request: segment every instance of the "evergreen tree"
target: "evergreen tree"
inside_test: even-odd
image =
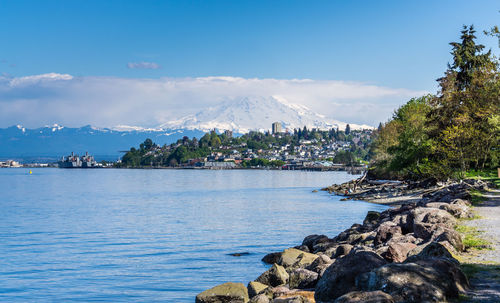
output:
[[[483,44],[478,46],[475,42],[476,37],[473,25],[468,26],[470,27],[464,26],[463,28],[460,42],[451,42],[453,59],[453,64],[449,66],[449,70],[456,72],[456,79],[455,84],[458,90],[464,90],[470,86],[474,72],[481,68],[490,61],[491,50],[484,54],[480,54],[484,48]]]

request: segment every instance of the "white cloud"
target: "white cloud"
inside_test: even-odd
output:
[[[73,79],[73,76],[66,74],[50,73],[46,73],[48,74],[42,74],[38,75],[28,76],[16,78],[12,78],[9,82],[10,86],[14,86],[31,85],[42,82],[46,81],[69,80]]]
[[[229,77],[134,79],[110,77],[72,77],[71,75],[51,73],[17,78],[0,77],[0,127],[22,124],[27,127],[37,127],[47,124],[57,123],[67,126],[79,126],[90,124],[101,127],[110,127],[118,125],[134,125],[146,127],[153,127],[189,114],[193,114],[209,106],[213,106],[220,102],[248,96],[273,96],[284,99],[291,103],[306,106],[312,110],[331,118],[352,123],[374,125],[389,118],[394,109],[405,102],[410,98],[422,95],[427,92],[385,87],[354,82],[300,79],[268,79]]]
[[[158,64],[153,62],[131,62],[127,64],[127,67],[130,69],[159,69],[162,67]]]

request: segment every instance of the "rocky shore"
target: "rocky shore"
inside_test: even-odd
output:
[[[382,212],[368,212],[362,224],[354,224],[349,228],[332,238],[326,235],[308,235],[299,246],[266,255],[262,261],[273,265],[246,286],[240,283],[224,283],[197,295],[196,302],[202,303],[227,302],[251,302],[256,303],[279,302],[343,302],[439,302],[456,300],[470,288],[469,281],[461,269],[459,261],[454,256],[465,250],[460,234],[454,228],[457,224],[457,220],[473,216],[470,210],[470,191],[486,189],[488,184],[475,180],[466,180],[460,183],[438,183],[430,179],[420,183],[367,180],[363,178],[323,189],[335,193],[345,195],[345,199],[357,199],[387,204],[394,207]]]

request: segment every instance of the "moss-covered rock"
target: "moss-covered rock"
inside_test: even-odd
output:
[[[223,284],[216,286],[201,293],[196,296],[196,303],[247,303],[249,300],[247,289],[243,283],[237,283],[228,282]]]
[[[255,281],[253,281],[249,283],[247,287],[249,296],[251,298],[261,293],[267,288],[268,288],[268,285]]]
[[[277,264],[273,264],[273,266],[268,270],[259,276],[255,281],[269,286],[277,286],[282,285],[288,283],[289,275],[285,269],[285,268]]]
[[[280,259],[278,263],[280,265],[287,267],[295,266],[304,267],[312,263],[318,256],[314,254],[308,253],[294,248],[290,248],[283,251]]]

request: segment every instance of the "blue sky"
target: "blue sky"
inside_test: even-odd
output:
[[[222,76],[267,79],[303,79],[349,81],[397,89],[435,92],[436,86],[435,79],[442,75],[451,58],[448,42],[458,40],[462,24],[475,24],[480,41],[498,53],[498,44],[496,40],[484,37],[480,32],[500,22],[500,1],[101,1],[0,1],[0,72],[4,77],[17,78],[50,73],[68,74],[74,77],[107,77],[135,79],[186,78]],[[405,100],[395,99],[392,106],[400,104]],[[19,114],[19,121],[26,118]]]

